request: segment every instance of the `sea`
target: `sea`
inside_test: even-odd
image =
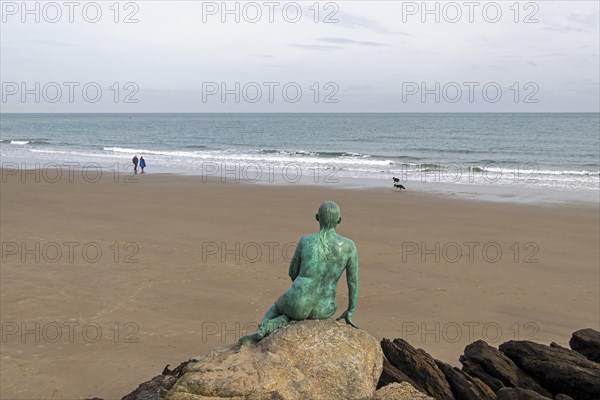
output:
[[[600,113],[408,114],[4,114],[0,116],[0,153],[2,165],[6,171],[57,167],[133,174],[132,156],[143,156],[147,164],[146,174],[165,173],[202,176],[208,179],[238,184],[315,185],[364,190],[383,187],[399,196],[405,191],[394,186],[393,178],[408,191],[419,191],[480,200],[534,203],[598,203],[600,192]]]

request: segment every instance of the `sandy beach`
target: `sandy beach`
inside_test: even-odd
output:
[[[480,338],[496,345],[515,338],[566,345],[573,330],[588,327],[600,329],[599,213],[597,205],[529,205],[465,200],[393,189],[351,190],[314,186],[204,182],[201,177],[154,174],[137,175],[137,182],[115,182],[109,174],[93,184],[76,173],[73,183],[64,175],[56,183],[29,178],[22,184],[20,175],[3,176],[1,188],[1,313],[2,325],[0,398],[6,399],[77,399],[92,396],[118,399],[164,368],[235,340],[254,329],[267,307],[289,286],[288,261],[300,236],[318,230],[314,215],[321,200],[334,200],[341,206],[343,220],[337,232],[354,240],[359,250],[360,287],[355,323],[379,339],[400,337],[455,366],[465,345]],[[346,285],[343,277],[338,286],[339,315],[346,309]]]

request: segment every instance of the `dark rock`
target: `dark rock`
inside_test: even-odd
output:
[[[571,350],[566,347],[560,345],[555,342],[551,342],[549,346],[554,348],[558,348],[566,350],[570,351],[568,350]]]
[[[172,371],[168,369],[168,364],[164,369],[162,375],[156,376],[150,380],[139,385],[137,389],[122,398],[121,400],[163,400],[165,395],[174,385],[183,374],[185,368],[191,360],[182,363]]]
[[[563,394],[559,394],[554,397],[555,400],[574,400],[573,398],[567,395]]]
[[[394,339],[393,342],[385,338],[381,343],[384,354],[392,365],[413,380],[416,388],[428,394],[438,400],[455,400],[450,387],[444,375],[437,366],[434,359],[422,349],[416,349],[402,339]]]
[[[478,400],[482,399],[495,400],[496,396],[490,387],[477,378],[474,378],[457,368],[453,367],[438,360],[436,360],[436,364],[443,373],[448,381],[454,396],[457,400]]]
[[[590,360],[595,362],[600,363],[600,332],[590,328],[579,330],[573,333],[569,343],[571,348]]]
[[[521,388],[535,391],[541,395],[547,397],[552,398],[552,394],[524,372],[510,359],[492,346],[488,345],[485,341],[479,340],[465,347],[464,355],[460,358],[464,371],[478,377],[482,380],[495,391],[499,391],[503,387],[514,388]],[[478,368],[474,368],[467,360],[478,365]],[[489,379],[490,376],[496,379]],[[480,373],[482,369],[485,373]]]
[[[173,386],[177,382],[177,378],[170,375],[157,375],[149,381],[142,383],[136,390],[122,398],[122,400],[162,400],[164,396]]]
[[[600,399],[600,364],[589,360],[577,352],[558,346],[548,346],[528,341],[510,341],[500,345],[500,350],[512,360],[524,371],[536,379],[547,389],[554,393],[561,393],[566,394],[578,400],[595,400]]]
[[[463,366],[463,371],[471,376],[479,379],[483,382],[495,392],[496,392],[502,388],[505,387],[501,380],[491,375],[485,371],[481,365],[462,355],[461,354],[459,360]]]
[[[169,364],[167,364],[167,365],[163,371],[162,375],[169,375],[177,377],[175,378],[180,378],[185,372],[185,370],[189,363],[192,362],[197,361],[194,359],[190,359],[190,360],[180,363],[176,368],[171,371],[170,372],[168,368]]]
[[[548,397],[543,396],[536,392],[531,390],[520,388],[508,388],[506,387],[501,389],[497,393],[497,399],[500,400],[548,400]]]
[[[384,357],[383,364],[383,369],[382,374],[377,385],[377,389],[378,389],[392,383],[399,383],[406,382],[410,384],[414,387],[417,387],[416,383],[405,374],[396,368]]]

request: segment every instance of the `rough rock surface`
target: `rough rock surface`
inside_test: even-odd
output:
[[[463,367],[462,370],[467,374],[482,381],[495,392],[496,392],[505,386],[500,379],[493,376],[486,371],[484,369],[481,365],[462,355],[461,355],[459,359]]]
[[[536,392],[530,390],[519,388],[504,388],[499,390],[497,394],[497,399],[500,400],[547,400],[550,398],[542,396]],[[555,400],[573,400],[571,397],[563,394],[559,394],[553,398]]]
[[[399,383],[406,382],[415,387],[417,386],[416,383],[405,374],[396,368],[384,357],[383,364],[383,370],[376,389],[383,387],[392,383]]]
[[[590,328],[579,330],[573,333],[569,343],[570,347],[590,360],[595,362],[600,363],[600,332]]]
[[[516,363],[520,368],[540,382],[545,388],[554,393],[564,393],[578,400],[595,400],[600,399],[600,364],[591,361],[578,353],[555,344],[548,346],[528,341],[510,341],[500,345],[500,350]]]
[[[520,388],[510,388],[506,387],[501,389],[497,392],[497,399],[500,400],[547,400],[550,398],[543,396],[536,392],[531,390]]]
[[[567,395],[563,394],[559,394],[554,397],[555,400],[574,400],[573,398]]]
[[[183,376],[166,395],[168,400],[232,399],[258,400],[267,399],[303,400],[308,399],[371,399],[382,371],[383,354],[377,340],[366,332],[332,320],[320,321],[301,321],[278,330],[255,345],[239,348],[238,344],[214,350],[206,356],[198,357],[198,361],[189,363]]]
[[[402,339],[395,339],[391,341],[387,339],[382,339],[381,346],[385,355],[392,365],[406,375],[416,383],[417,388],[438,400],[454,400],[454,396],[444,375],[437,366],[434,359],[422,349],[416,349]]]
[[[183,374],[184,369],[190,361],[187,361],[182,363],[173,370],[169,370],[169,364],[165,367],[162,374],[154,377],[150,380],[139,385],[137,389],[122,398],[122,400],[162,400],[166,394]]]
[[[463,370],[480,378],[489,386],[492,384],[497,387],[497,381],[493,380],[488,383],[486,375],[479,376],[481,368],[487,375],[491,376],[501,382],[503,387],[515,387],[532,390],[546,397],[552,397],[551,393],[546,390],[537,382],[525,373],[509,358],[498,350],[481,340],[480,340],[466,346],[463,356],[459,359],[463,365]],[[472,364],[466,363],[467,359],[479,365],[480,369],[471,371]],[[501,388],[493,389],[497,391]]]
[[[490,387],[477,378],[474,378],[457,368],[451,366],[436,359],[436,363],[438,367],[444,374],[451,388],[453,394],[456,400],[478,400],[482,399],[495,400],[496,396]]]
[[[407,382],[403,382],[401,383],[392,383],[376,391],[374,396],[373,396],[372,400],[436,400],[431,397],[417,390],[417,389]]]
[[[373,400],[390,399],[437,399],[476,400],[532,400],[551,399],[554,393],[554,400],[577,400],[600,399],[600,364],[587,358],[595,358],[598,350],[599,333],[592,329],[584,329],[573,333],[570,344],[574,351],[553,343],[548,346],[526,341],[512,341],[502,344],[499,351],[483,342],[476,342],[467,346],[461,360],[464,371],[434,359],[423,350],[414,348],[401,339],[383,340],[380,348],[375,339],[365,332],[331,321],[304,321],[280,330],[256,345],[239,350],[236,345],[215,350],[211,354],[182,363],[172,371],[167,366],[163,373],[144,383],[121,400],[195,400],[236,399],[240,400],[263,399],[279,400],[310,399],[371,399],[376,381],[379,389],[374,395]]]

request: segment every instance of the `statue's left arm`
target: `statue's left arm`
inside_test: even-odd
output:
[[[356,306],[358,294],[358,257],[357,250],[353,243],[352,244],[351,253],[346,266],[346,274],[348,289],[348,309],[337,319],[344,319],[349,324],[356,328],[359,327],[353,323],[352,318]]]
[[[289,275],[292,281],[293,282],[296,278],[298,275],[300,271],[301,261],[301,254],[302,238],[301,238],[298,243],[296,249],[292,258],[290,262],[289,269]]]

